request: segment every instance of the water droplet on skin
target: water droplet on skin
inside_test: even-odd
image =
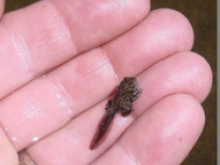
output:
[[[198,69],[196,69],[193,71],[197,74],[198,73]]]
[[[67,105],[66,102],[61,102],[61,106],[66,106]]]
[[[39,138],[38,137],[34,137],[33,140],[35,142],[39,140]]]
[[[61,97],[61,95],[59,94],[57,94],[57,98],[60,99]]]

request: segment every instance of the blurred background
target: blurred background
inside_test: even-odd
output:
[[[209,63],[212,69],[213,73],[213,86],[211,91],[207,99],[202,104],[204,108],[206,116],[206,122],[204,130],[201,136],[196,144],[188,156],[185,160],[181,165],[217,165],[216,156],[217,144],[216,140],[217,134],[217,120],[216,112],[217,108],[216,93],[216,80],[217,68],[216,64],[217,58],[217,50],[216,45],[217,35],[216,31],[217,25],[217,19],[216,15],[217,3],[215,0],[199,1],[201,0],[190,0],[178,1],[172,0],[168,1],[160,0],[151,0],[152,10],[159,8],[171,8],[180,12],[184,14],[188,18],[191,23],[194,30],[195,36],[195,41],[194,46],[192,50],[202,55]],[[6,5],[5,12],[7,12],[18,9],[38,1],[34,0],[6,0]]]

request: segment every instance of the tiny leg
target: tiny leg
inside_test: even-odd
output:
[[[142,91],[141,90],[137,90],[133,95],[133,96],[131,100],[131,101],[135,101],[140,95]]]
[[[106,105],[105,111],[106,110],[108,110],[112,105],[112,100],[109,100],[107,104]]]
[[[131,113],[132,109],[126,109],[122,110],[122,113],[121,113],[123,117],[127,116]]]

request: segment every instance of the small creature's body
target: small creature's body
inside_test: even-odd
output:
[[[90,147],[90,149],[94,149],[98,147],[101,139],[105,134],[113,119],[116,113],[120,111],[122,112],[122,116],[126,116],[129,115],[132,110],[131,108],[132,106],[132,102],[136,100],[140,94],[140,90],[138,88],[138,83],[136,79],[137,78],[130,77],[132,78],[125,77],[119,86],[117,90],[113,99],[109,101],[106,107],[107,112],[103,120],[100,125],[99,129],[96,135],[92,141]]]

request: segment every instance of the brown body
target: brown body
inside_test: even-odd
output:
[[[113,119],[115,114],[120,111],[122,112],[122,116],[126,116],[129,115],[132,110],[131,108],[132,106],[132,102],[137,99],[140,94],[140,90],[138,88],[138,83],[136,79],[137,78],[130,77],[132,78],[125,77],[119,86],[117,90],[113,99],[109,101],[106,107],[107,112],[100,125],[97,133],[91,143],[90,148],[90,149],[94,149],[98,147],[99,145],[100,140],[102,139],[110,125]]]

